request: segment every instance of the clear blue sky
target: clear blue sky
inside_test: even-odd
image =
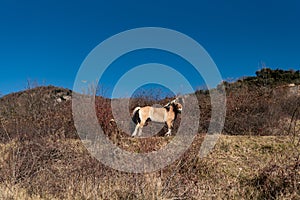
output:
[[[163,27],[179,31],[191,37],[201,44],[211,56],[220,70],[223,79],[254,75],[255,71],[259,69],[259,62],[264,61],[269,68],[300,69],[300,4],[298,0],[286,1],[242,1],[238,0],[220,1],[160,1],[156,0],[148,1],[135,0],[121,1],[88,1],[71,1],[47,0],[39,1],[5,0],[0,3],[0,92],[4,94],[25,89],[27,79],[36,80],[40,83],[72,88],[77,71],[85,58],[91,50],[101,42],[113,35],[132,28],[153,26],[158,27]]]

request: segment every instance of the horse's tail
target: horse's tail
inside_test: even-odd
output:
[[[141,108],[142,107],[137,107],[133,110],[132,115],[132,121],[136,124],[140,123],[141,119],[140,121],[139,112],[138,112]]]

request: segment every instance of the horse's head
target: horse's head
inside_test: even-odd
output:
[[[173,100],[164,106],[169,112],[171,106],[172,106],[172,110],[176,113],[180,113],[181,112],[183,107],[181,103],[178,102],[178,99],[175,99]]]
[[[183,107],[181,103],[174,101],[176,102],[172,102],[171,105],[173,106],[173,110],[178,113],[181,113]]]

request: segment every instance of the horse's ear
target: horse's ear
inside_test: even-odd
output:
[[[170,109],[170,105],[166,106],[168,105],[164,106],[164,107],[168,112]]]
[[[173,100],[170,102],[170,104],[175,103],[177,102],[177,98]]]
[[[170,102],[168,103],[163,107],[167,109],[167,111],[169,111],[171,103]]]

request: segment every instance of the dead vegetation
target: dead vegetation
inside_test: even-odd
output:
[[[186,152],[171,165],[156,172],[144,174],[134,174],[117,171],[102,164],[90,155],[76,133],[72,117],[70,96],[72,91],[50,86],[33,88],[25,91],[4,96],[0,100],[0,199],[300,199],[300,97],[275,83],[276,87],[262,86],[263,79],[255,79],[249,78],[248,82],[238,81],[232,84],[226,83],[227,101],[227,115],[223,135],[219,139],[213,151],[203,159],[198,158],[198,153],[210,121],[211,111],[209,91],[197,91],[196,95],[198,99],[200,111],[199,132],[191,146]],[[166,127],[158,134],[150,138],[132,138],[110,121],[113,117],[110,104],[112,100],[101,97],[96,97],[95,106],[99,123],[110,140],[124,150],[134,152],[150,152],[158,150],[170,142],[172,137],[159,137],[166,131]],[[155,103],[163,105],[171,98],[161,99],[145,98],[141,96],[130,100],[129,113],[137,105],[151,105]],[[180,119],[176,121],[174,132],[179,125]],[[284,75],[286,79],[291,76]]]
[[[59,140],[45,139],[21,141],[17,140],[1,145],[1,168],[0,172],[1,182],[1,195],[2,199],[86,199],[211,199],[215,198],[222,199],[249,199],[292,198],[296,199],[300,197],[299,189],[300,175],[299,154],[300,148],[293,145],[288,136],[221,136],[213,152],[203,159],[197,158],[198,150],[204,136],[198,135],[189,150],[173,164],[157,172],[145,174],[133,174],[116,171],[105,166],[89,155],[80,140],[69,139]],[[129,151],[135,151],[137,147],[146,152],[157,144],[156,148],[167,143],[172,138],[164,138],[160,137],[148,145],[135,138],[121,141],[123,148]]]

